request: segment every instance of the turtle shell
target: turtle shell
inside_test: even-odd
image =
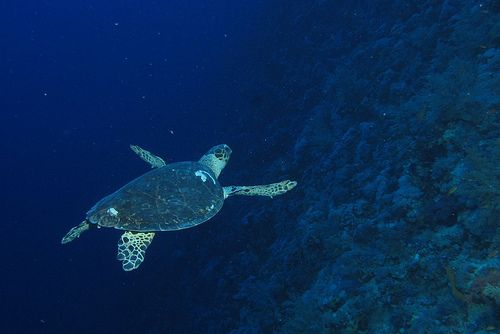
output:
[[[209,168],[197,162],[177,162],[150,171],[130,182],[115,192],[99,201],[87,214],[87,221],[106,227],[112,227],[123,230],[134,231],[164,231],[184,229],[200,224],[210,219],[221,209],[224,199],[223,190],[214,174]]]

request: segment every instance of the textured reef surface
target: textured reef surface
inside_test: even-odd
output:
[[[187,286],[169,308],[198,315],[187,324],[193,332],[242,334],[275,333],[486,333],[500,329],[500,260],[499,256],[500,180],[500,2],[492,1],[447,0],[443,1],[294,1],[283,4],[271,36],[266,62],[254,80],[266,83],[253,91],[251,112],[241,112],[234,128],[261,127],[262,133],[239,131],[239,139],[251,148],[234,169],[240,171],[239,180],[266,182],[284,175],[300,182],[294,192],[273,201],[228,201],[216,224],[181,236],[170,265],[180,268],[189,259],[191,269],[180,270],[174,275]]]

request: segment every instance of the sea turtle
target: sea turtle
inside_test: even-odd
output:
[[[217,180],[219,175],[228,161],[232,152],[228,145],[222,144],[212,148],[198,161],[179,162],[168,164],[161,158],[135,145],[129,146],[138,156],[151,165],[153,169],[125,185],[120,189],[97,202],[88,212],[84,221],[70,230],[62,239],[61,243],[65,244],[72,241],[85,231],[94,226],[101,227],[112,227],[125,231],[119,239],[117,260],[122,261],[122,266],[125,271],[135,270],[143,262],[146,250],[157,231],[169,231],[189,228],[209,220],[221,209],[224,199],[233,195],[266,196],[272,197],[283,194],[296,186],[297,182],[288,180],[272,184],[252,186],[234,186],[222,187]]]

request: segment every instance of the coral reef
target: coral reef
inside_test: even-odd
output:
[[[500,137],[500,7],[497,1],[442,0],[438,1],[321,1],[281,3],[282,20],[278,22],[265,70],[267,85],[256,100],[255,113],[241,113],[238,124],[257,124],[267,112],[265,135],[256,141],[254,133],[238,133],[242,142],[255,144],[245,163],[250,165],[256,156],[269,159],[268,175],[287,175],[300,181],[296,191],[280,201],[265,204],[265,210],[246,206],[245,212],[251,211],[239,225],[213,227],[218,242],[225,242],[230,252],[211,248],[201,240],[200,247],[206,247],[204,260],[218,258],[218,269],[202,276],[217,281],[210,305],[219,305],[221,314],[217,318],[203,317],[198,328],[211,328],[213,333],[249,334],[256,333],[488,333],[499,329],[499,297]],[[253,170],[241,172],[241,178],[251,178]],[[229,204],[228,213],[245,211]],[[202,277],[185,277],[187,284]]]

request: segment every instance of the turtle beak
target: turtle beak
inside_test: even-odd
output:
[[[223,145],[224,149],[227,153],[228,157],[232,154],[232,150],[231,149],[228,145],[224,144]]]

